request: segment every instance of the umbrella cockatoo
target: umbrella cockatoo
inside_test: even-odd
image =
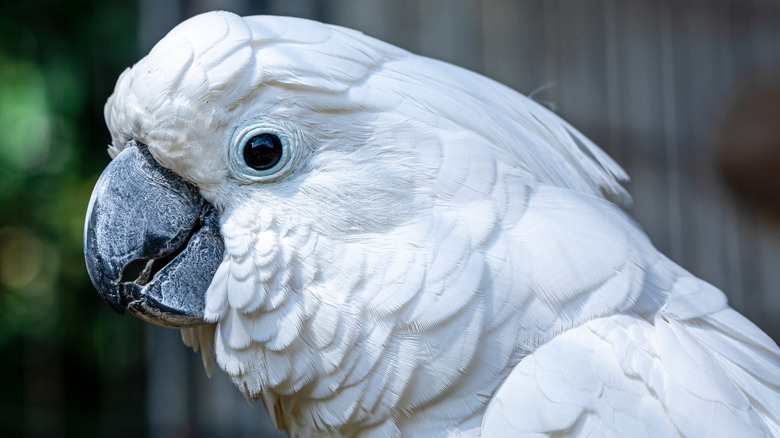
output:
[[[780,436],[780,350],[768,336],[727,305],[724,294],[660,254],[624,209],[631,201],[621,184],[627,176],[604,152],[566,122],[532,100],[478,74],[405,51],[352,30],[301,19],[213,12],[191,18],[174,29],[134,66],[123,73],[105,107],[113,160],[96,184],[87,213],[85,247],[88,270],[101,296],[113,307],[153,323],[182,329],[184,340],[212,357],[249,399],[262,399],[276,425],[294,436],[514,437],[561,436]]]

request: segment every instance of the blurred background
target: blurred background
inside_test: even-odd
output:
[[[603,147],[629,172],[635,203],[632,213],[663,252],[697,275],[726,291],[731,303],[776,339],[780,336],[780,2],[776,0],[234,0],[135,0],[27,0],[0,4],[0,376],[0,437],[145,437],[273,436],[262,405],[250,406],[219,370],[208,380],[198,356],[183,346],[178,332],[149,326],[136,319],[117,315],[99,300],[86,274],[82,252],[83,220],[92,186],[109,159],[104,149],[110,141],[101,110],[120,72],[141,57],[177,22],[206,10],[227,9],[243,15],[268,13],[299,16],[351,27],[423,55],[434,57],[483,73],[543,102]]]

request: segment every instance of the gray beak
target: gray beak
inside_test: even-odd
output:
[[[200,196],[196,188],[156,162],[145,146],[132,142],[108,165],[98,180],[92,194],[86,216],[84,246],[87,270],[100,296],[117,312],[124,313],[125,309],[143,320],[162,326],[181,328],[204,323],[205,294],[222,259],[224,247],[219,231],[219,216],[214,207]]]

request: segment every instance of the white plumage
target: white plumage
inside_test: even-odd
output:
[[[537,103],[491,80],[451,65],[417,56],[354,31],[300,19],[276,17],[240,17],[223,11],[198,16],[179,25],[141,61],[122,75],[105,109],[116,155],[132,138],[147,145],[157,161],[197,187],[219,212],[226,253],[206,295],[206,319],[214,324],[183,330],[184,341],[214,354],[219,365],[249,398],[262,398],[276,424],[295,436],[648,436],[780,436],[780,350],[766,335],[728,306],[723,294],[662,256],[623,210],[631,201],[620,183],[627,178],[621,168],[583,135]],[[289,164],[269,176],[246,170],[235,147],[237,133],[256,126],[284,137]]]

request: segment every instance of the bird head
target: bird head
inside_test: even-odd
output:
[[[485,259],[465,256],[495,243],[497,233],[523,214],[527,193],[540,183],[564,187],[626,205],[630,199],[619,183],[626,175],[608,156],[565,122],[537,103],[477,73],[415,55],[352,30],[301,19],[280,17],[239,17],[226,11],[199,15],[177,26],[140,61],[121,75],[104,111],[113,140],[109,152],[113,159],[95,186],[85,225],[85,250],[89,274],[102,297],[118,311],[126,310],[152,323],[186,329],[212,327],[204,342],[213,345],[218,362],[250,398],[269,388],[288,395],[326,375],[331,389],[360,376],[348,375],[347,357],[375,364],[393,342],[456,321],[474,321],[477,298],[490,280]],[[439,348],[435,341],[412,341],[426,354]],[[448,379],[442,369],[437,379]]]

